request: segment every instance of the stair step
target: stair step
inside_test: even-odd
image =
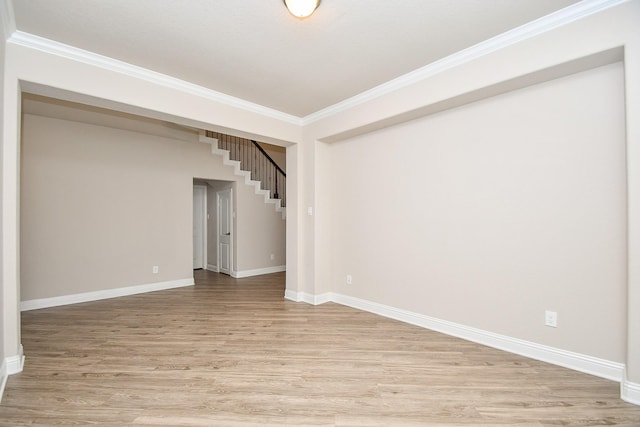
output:
[[[245,184],[254,187],[255,194],[263,196],[265,203],[273,204],[276,211],[282,213],[282,220],[286,219],[286,207],[281,206],[281,199],[270,198],[270,191],[261,188],[261,181],[251,180],[251,172],[241,169],[241,161],[230,159],[230,151],[218,148],[218,140],[207,136],[201,133],[198,140],[211,145],[211,153],[222,157],[224,165],[233,167],[235,176],[244,177]]]

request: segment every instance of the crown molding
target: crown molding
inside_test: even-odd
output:
[[[15,17],[11,0],[0,0],[0,23],[3,32],[4,40],[8,40],[11,36],[16,30]]]
[[[631,0],[584,0],[577,3],[484,41],[394,79],[345,100],[332,105],[302,118],[302,125],[304,126],[345,111],[349,109],[429,78],[450,69],[475,60],[479,58],[507,47],[576,21],[588,16],[630,1]]]
[[[6,40],[11,43],[134,77],[155,84],[174,89],[218,102],[239,109],[299,126],[304,126],[345,111],[349,109],[416,83],[514,44],[576,21],[588,16],[630,1],[631,0],[584,0],[453,54],[340,102],[301,118],[194,84],[183,80],[88,51],[31,34],[16,30],[12,5],[10,0],[1,0],[2,22]]]
[[[299,126],[302,126],[302,119],[292,115],[219,92],[173,77],[141,67],[48,39],[18,30],[13,32],[8,39],[9,43],[40,51],[107,70],[126,75],[158,85],[166,87],[214,101],[229,106]]]

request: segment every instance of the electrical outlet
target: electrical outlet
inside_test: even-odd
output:
[[[273,260],[275,259],[275,255],[274,254],[270,254],[270,260],[274,261]]]
[[[153,266],[152,269],[152,273],[154,274],[158,274],[159,272],[159,267],[157,266]]]
[[[351,285],[352,283],[352,277],[350,274],[346,276],[346,283],[347,285]]]
[[[548,311],[545,311],[545,325],[548,326],[553,327],[557,327],[557,313],[558,312],[546,310]]]

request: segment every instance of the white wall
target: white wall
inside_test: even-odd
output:
[[[25,114],[23,120],[21,203],[21,288],[23,301],[138,285],[192,278],[192,194],[193,178],[240,181],[231,168],[223,165],[221,157],[211,154],[211,146],[198,141],[196,133],[182,132],[183,139],[179,139],[54,118]],[[235,247],[235,273],[285,264],[285,224],[280,214],[249,186],[238,184],[235,196],[238,219]],[[159,266],[159,274],[152,274],[153,265]],[[269,259],[270,252],[279,255],[275,261]]]
[[[480,329],[617,362],[624,362],[626,346],[626,273],[624,85],[622,63],[615,64],[534,86],[345,141],[329,145],[332,178],[331,241],[333,266],[332,289],[344,294]],[[543,325],[545,309],[558,311],[559,328],[551,328]],[[353,274],[354,284],[345,285],[345,274]]]

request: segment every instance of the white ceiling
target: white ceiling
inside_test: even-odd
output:
[[[15,23],[18,30],[103,55],[171,76],[235,97],[299,117],[304,117],[464,49],[577,2],[570,0],[323,0],[315,14],[305,20],[298,20],[289,14],[280,0],[13,0]]]

